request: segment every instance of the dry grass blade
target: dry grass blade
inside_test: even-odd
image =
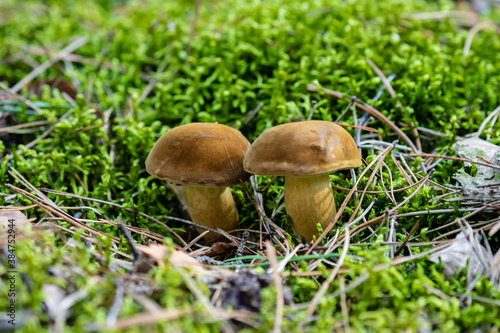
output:
[[[450,246],[451,243],[455,241],[455,239],[452,240],[448,241],[447,241],[440,244],[428,250],[418,253],[418,254],[401,257],[394,258],[394,259],[390,265],[391,267],[394,266],[400,265],[414,260],[419,259],[445,248],[449,246]],[[380,271],[388,267],[384,264],[379,267],[376,271]]]
[[[53,65],[57,60],[58,62],[58,57],[55,57],[48,60],[36,68],[26,76],[13,87],[11,89],[12,91],[17,93],[23,86],[30,82],[36,77],[43,72]],[[61,55],[66,55],[74,51],[88,42],[86,37],[82,37],[77,39],[71,43],[58,53]]]
[[[277,333],[281,332],[281,325],[283,318],[284,301],[283,297],[283,293],[281,283],[281,278],[278,269],[278,263],[276,253],[276,251],[271,242],[267,241],[265,243],[272,271],[273,278],[276,290],[276,310],[274,323],[273,332]]]
[[[336,124],[343,127],[347,127],[359,129],[371,132],[378,133],[380,132],[376,129],[371,127],[357,125],[353,125],[341,123],[335,122],[335,124]]]
[[[296,256],[296,254],[303,246],[303,244],[298,244],[293,251],[292,251],[284,258],[279,262],[278,268],[277,268],[280,273],[284,270],[287,264],[293,256]]]
[[[475,35],[480,31],[484,29],[488,29],[492,28],[496,26],[493,22],[489,21],[484,21],[486,22],[480,22],[474,25],[471,30],[470,30],[465,42],[463,51],[463,55],[466,56],[469,54],[472,43],[473,40]]]
[[[259,192],[258,187],[256,176],[255,175],[250,177],[250,179],[254,192],[255,203],[254,206],[257,206],[259,211],[265,216],[266,215],[264,210],[263,201],[263,197],[262,192]],[[265,228],[267,232],[271,232],[269,223],[265,220],[263,216],[259,216],[259,240],[260,248],[263,248],[263,228]],[[253,199],[252,202],[254,202]]]
[[[66,321],[67,311],[70,310],[73,305],[80,301],[88,296],[88,291],[81,289],[65,297],[60,303],[58,307],[58,310],[56,314],[55,322],[55,326],[54,333],[64,333],[64,328]]]
[[[369,220],[363,223],[356,227],[351,230],[353,236],[354,235],[358,233],[362,230],[369,226],[378,222],[382,221],[383,219],[388,217],[387,214],[384,214],[383,214],[371,220]],[[341,241],[345,236],[345,234],[343,234],[339,236],[339,241]],[[393,214],[388,214],[389,216],[395,215],[395,213],[391,213]]]
[[[401,207],[414,197],[426,183],[432,175],[434,171],[435,170],[431,170],[428,175],[424,178],[422,180],[420,184],[415,191],[414,191],[404,200],[390,210],[391,213],[396,211],[397,209]]]
[[[261,109],[264,105],[262,102],[258,104],[256,108],[242,118],[241,121],[244,124],[248,123]],[[233,126],[234,128],[234,125]]]
[[[407,244],[413,234],[414,234],[418,227],[420,223],[420,219],[417,219],[416,223],[413,225],[409,233],[401,245],[396,250],[394,254],[395,257],[397,257],[402,251]]]
[[[320,301],[324,295],[327,291],[330,285],[336,277],[338,272],[346,257],[349,246],[350,239],[349,232],[349,228],[345,227],[345,233],[344,244],[342,250],[342,252],[336,265],[332,272],[328,277],[314,297],[309,306],[306,313],[306,318],[307,318],[313,315]],[[299,327],[303,325],[302,323]]]
[[[382,165],[386,170],[389,176],[390,190],[389,194],[385,186],[383,176],[383,171],[381,167],[380,170],[380,174],[381,184],[383,188],[385,193],[391,201],[393,205],[397,205],[397,201],[394,194],[394,185],[393,178],[391,170],[385,162],[383,162]]]
[[[135,102],[135,107],[139,107],[139,106],[148,96],[154,88],[158,82],[158,79],[154,78],[152,78],[148,84],[139,97],[136,103]],[[161,67],[157,70],[156,74],[158,75],[164,72],[164,71],[166,67],[166,62],[161,65]]]
[[[79,234],[79,237],[89,243],[94,244],[98,244],[99,242],[97,239],[89,235],[85,234],[81,233],[83,234]],[[70,234],[74,235],[78,233],[74,231],[61,226],[57,224],[54,224],[50,223],[50,226],[61,230],[69,234]],[[110,248],[110,251],[128,259],[133,259],[133,256],[123,252],[115,249],[116,248]],[[94,257],[99,258],[104,258],[104,256],[95,251],[90,251],[90,252]],[[111,237],[110,240],[114,242],[114,243],[119,245],[120,241],[119,239],[115,237]],[[68,243],[67,243],[67,245],[72,245]]]
[[[42,111],[41,109],[22,96],[18,94],[17,93],[17,92],[11,89],[1,82],[0,83],[0,88],[1,88],[7,92],[10,95],[21,102],[25,104],[32,109],[39,113],[43,112]]]
[[[335,235],[326,245],[326,250],[322,253],[326,255],[332,253],[335,248],[335,245],[339,235],[340,231],[341,230],[337,230]],[[308,271],[312,271],[312,270],[316,269],[317,265],[321,263],[324,259],[325,258],[320,258],[322,259],[313,260],[308,263]]]
[[[110,69],[115,68],[121,73],[126,73],[128,69],[123,66],[117,66],[113,62],[109,61],[104,61],[69,53],[56,52],[48,49],[31,46],[26,46],[26,52],[30,54],[36,55],[47,56],[54,61],[60,60],[72,62],[77,63],[89,64],[94,66],[98,66],[103,69]],[[139,73],[142,80],[148,81],[153,79],[147,75],[143,73]],[[90,88],[88,97],[90,98],[92,89]],[[3,60],[0,60],[0,64],[5,63]],[[91,82],[89,82],[89,87],[93,87],[92,86]],[[93,81],[92,76],[90,81]]]
[[[365,59],[379,77],[382,81],[382,82],[391,96],[392,98],[396,98],[396,94],[390,83],[386,77],[383,73],[378,66],[376,66],[374,62],[369,58]]]
[[[60,117],[56,123],[49,127],[45,132],[38,136],[32,141],[25,145],[25,148],[30,149],[34,147],[36,143],[48,136],[55,128],[55,124],[67,118],[72,112],[72,110],[68,110],[64,115]],[[13,158],[13,157],[12,153],[5,157],[5,159],[9,160]],[[17,154],[20,155],[22,154],[22,150],[18,149],[20,150],[17,150]]]
[[[396,94],[390,83],[381,70],[376,65],[371,59],[367,58],[367,61],[372,68],[373,68],[376,73],[381,79],[384,85],[387,89],[387,90],[393,99],[396,99]],[[420,136],[414,123],[412,120],[410,125],[411,125],[413,133],[416,139],[416,146],[421,153],[422,149],[422,148],[420,140]],[[400,101],[398,99],[397,104],[397,105],[400,109],[404,109],[404,108]]]
[[[128,225],[124,225],[125,228],[130,231],[138,234],[145,237],[149,238],[158,242],[163,242],[164,236],[161,235],[146,229],[141,228]],[[99,222],[115,226],[118,226],[118,224],[119,223],[110,221],[103,219],[99,219],[98,223]],[[78,220],[82,221],[82,218]],[[97,221],[93,221],[91,222],[95,222]]]
[[[317,239],[309,250],[306,254],[310,254],[314,249],[331,230],[338,220],[345,209],[354,192],[362,178],[371,168],[376,162],[379,167],[381,163],[390,151],[394,146],[392,143],[391,145],[381,152],[379,154],[363,171],[356,182],[353,187],[344,200],[344,201],[331,222],[323,232]],[[373,170],[370,178],[373,179],[373,178],[377,170]],[[366,186],[370,185],[370,181],[368,181]],[[358,201],[362,202],[362,198]]]
[[[29,123],[16,125],[2,128],[0,128],[0,133],[10,133],[15,131],[16,130],[31,127],[43,126],[47,125],[51,125],[57,122],[53,121],[36,121]],[[0,84],[1,86],[1,81]]]
[[[391,190],[395,193],[402,192],[413,188],[419,185],[424,181],[429,179],[422,179],[416,183],[414,183],[409,186],[408,186],[398,189]],[[383,191],[369,190],[363,191],[365,190],[359,190],[355,189],[355,192],[358,193],[376,194],[384,194],[387,192]],[[350,189],[342,187],[335,185],[332,184],[332,188],[339,190],[346,191],[350,191],[353,189]]]
[[[410,138],[396,125],[384,115],[380,112],[371,106],[365,103],[360,100],[356,99],[354,105],[367,112],[384,123],[400,136],[408,145],[414,152],[420,152]],[[308,84],[307,90],[319,93],[323,92],[329,95],[336,97],[340,99],[351,99],[353,98],[342,93],[333,90],[322,88],[324,89],[320,90],[312,84]]]
[[[5,210],[19,211],[32,209],[33,208],[38,207],[37,203],[32,205],[19,207],[1,206],[0,205],[0,209]]]
[[[152,313],[144,314],[140,314],[127,317],[117,320],[114,325],[106,326],[99,328],[105,330],[120,330],[135,326],[150,325],[158,323],[164,321],[170,321],[181,318],[185,316],[189,316],[193,314],[194,310],[190,309],[186,310],[174,309],[170,309],[168,310],[163,310]]]
[[[192,240],[192,241],[183,248],[182,247],[182,251],[186,252],[195,244],[200,240],[207,234],[211,231],[208,230],[205,230],[205,231]]]
[[[494,117],[497,117],[500,111],[500,106],[499,106],[487,116],[480,126],[476,134],[478,138],[482,133],[486,127],[488,123],[493,122],[492,120],[496,118]]]
[[[448,18],[463,19],[470,24],[478,20],[478,16],[476,13],[464,11],[459,11],[456,10],[452,11],[448,11],[428,12],[424,12],[408,14],[405,14],[400,17],[410,20],[442,20]]]
[[[106,317],[106,323],[108,326],[112,326],[116,323],[118,315],[122,307],[125,295],[123,283],[123,279],[121,278],[117,278],[114,283],[116,287],[115,297]]]
[[[489,237],[491,237],[497,232],[500,230],[500,221],[499,221],[494,224],[494,225],[490,230],[488,234]],[[500,251],[499,252],[500,254]]]
[[[25,191],[10,184],[6,184],[6,188],[7,188],[23,196],[31,201],[36,202],[39,207],[45,211],[52,213],[59,216],[76,227],[81,228],[95,236],[100,234],[102,236],[106,236],[106,234],[102,232],[98,231],[83,224],[77,220],[72,217],[72,216],[61,210],[52,202],[47,202],[42,198],[38,198]]]
[[[315,109],[317,102],[318,101],[314,100],[312,101],[311,102],[311,108],[309,114],[307,118],[307,121],[313,120],[312,119]]]
[[[108,236],[103,232],[99,231],[86,225],[79,220],[64,211],[50,199],[44,195],[42,191],[36,188],[20,175],[15,169],[11,168],[10,174],[22,184],[36,193],[36,195],[34,195],[21,189],[9,184],[6,185],[6,187],[19,194],[36,203],[36,205],[47,213],[51,213],[70,223],[76,227],[81,228],[93,235]],[[144,234],[132,227],[126,226],[127,230]],[[172,230],[172,235],[177,237],[186,245],[188,244]],[[151,219],[166,227],[170,231],[171,229],[163,223],[148,216]],[[111,241],[118,243],[121,241],[115,237],[110,237]],[[151,235],[150,238],[153,237],[157,240],[163,240],[157,236]],[[115,226],[118,224],[108,221],[104,222]],[[119,205],[116,205],[123,209],[130,210]],[[91,201],[94,199],[86,198]],[[61,192],[57,194],[63,194]]]
[[[385,158],[389,152],[394,146],[395,145],[390,145],[385,153],[386,154],[379,155],[382,156],[378,161],[376,165],[374,170],[370,176],[364,189],[362,193],[361,192],[361,196],[358,200],[358,203],[351,216],[348,222],[348,224],[352,223],[352,222],[356,216],[360,208],[364,198],[366,191],[372,182],[377,172],[381,167]],[[357,182],[354,187],[355,189],[357,186]],[[387,193],[386,194],[389,196]]]
[[[348,226],[349,228],[355,225],[365,217],[371,210],[375,204],[378,200],[377,198],[373,198],[369,205],[366,208],[356,219],[351,222],[348,222]]]
[[[466,158],[448,156],[444,156],[432,154],[418,153],[417,154],[413,153],[411,154],[407,154],[404,156],[413,157],[414,157],[437,158],[460,161],[490,167],[497,170],[500,170],[500,166],[499,166],[495,164],[480,162],[476,161]]]
[[[285,234],[285,231],[268,218],[259,206],[252,198],[249,193],[248,189],[244,183],[241,183],[242,188],[244,192],[247,197],[252,203],[254,207],[262,218],[271,226],[277,230],[278,230],[283,234]]]
[[[124,207],[118,204],[102,200],[85,197],[69,193],[43,188],[41,190],[45,192],[61,195],[69,197],[79,198],[80,199],[104,204],[119,208],[130,212],[134,212],[134,210],[129,208]],[[179,235],[164,223],[153,217],[141,212],[138,212],[139,215],[160,225],[165,228],[181,242],[186,246],[187,244]],[[187,220],[179,218],[171,217],[167,216],[166,219],[172,220],[195,225],[192,221]],[[220,234],[217,230],[205,227],[204,228],[216,233]]]
[[[345,332],[350,332],[351,330],[349,324],[349,319],[347,302],[345,292],[345,282],[343,277],[339,277],[338,279],[341,302],[341,307],[343,323]]]
[[[199,18],[199,13],[201,5],[203,1],[204,0],[196,0],[194,16],[192,21],[191,28],[188,41],[188,44],[186,48],[186,52],[188,55],[190,54],[191,46],[193,40],[195,35],[197,23]]]

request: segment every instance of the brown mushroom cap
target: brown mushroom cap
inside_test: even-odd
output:
[[[247,180],[250,176],[242,167],[244,156],[250,146],[249,141],[237,130],[222,124],[210,123],[192,123],[174,128],[165,133],[155,144],[148,156],[146,162],[146,171],[157,178],[182,184],[212,186],[231,186]]]
[[[354,140],[347,131],[340,126],[330,122],[322,121],[304,121],[302,122],[290,123],[276,126],[262,133],[254,142],[244,158],[244,169],[250,173],[262,175],[284,176],[288,175],[302,176],[326,174],[341,170],[359,167],[362,162]]]

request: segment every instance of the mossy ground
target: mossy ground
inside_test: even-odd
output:
[[[455,139],[473,133],[500,103],[500,40],[497,26],[477,32],[467,55],[464,49],[472,24],[463,18],[414,19],[408,14],[454,10],[452,1],[326,1],[322,0],[210,1],[196,1],[65,1],[61,0],[31,1],[3,0],[0,4],[0,81],[10,88],[49,59],[54,62],[34,80],[59,79],[75,84],[78,94],[74,101],[46,85],[38,95],[26,85],[18,92],[42,109],[37,112],[22,103],[1,103],[1,127],[45,121],[54,123],[0,132],[0,206],[28,206],[34,202],[5,188],[8,183],[23,187],[9,173],[12,167],[36,188],[45,188],[118,204],[124,208],[46,192],[46,196],[62,207],[87,207],[67,212],[81,219],[119,221],[160,234],[171,251],[176,238],[139,212],[165,221],[164,216],[184,217],[177,199],[162,183],[145,172],[144,162],[155,141],[170,128],[192,122],[217,122],[236,127],[251,141],[271,126],[307,118],[313,100],[318,101],[313,119],[335,121],[350,102],[326,94],[307,91],[308,83],[354,96],[376,108],[415,140],[411,129],[420,126],[444,134],[430,138],[421,135],[422,151],[451,154]],[[305,317],[307,306],[332,270],[326,262],[317,266],[317,277],[291,276],[283,280],[292,290],[295,306],[285,306],[281,330],[324,332],[337,330],[370,331],[497,331],[500,324],[500,293],[485,276],[477,280],[471,291],[464,273],[446,279],[442,267],[422,258],[390,268],[384,244],[385,226],[370,237],[368,228],[351,238],[350,252],[343,266],[347,270],[333,281],[312,317]],[[28,210],[28,216],[44,220],[34,231],[20,231],[16,249],[18,263],[17,300],[19,331],[40,332],[56,329],[61,322],[50,316],[44,285],[58,285],[65,295],[82,292],[68,309],[63,331],[74,332],[103,328],[121,284],[126,286],[118,319],[149,311],[146,304],[128,294],[146,287],[145,295],[163,309],[186,311],[184,315],[149,326],[134,326],[128,331],[229,331],[227,318],[213,318],[201,300],[210,296],[208,288],[168,260],[141,276],[109,264],[117,251],[130,252],[129,245],[116,226],[88,221],[88,226],[120,239],[118,246],[104,236],[91,246],[74,233],[42,226],[49,221],[69,229],[70,222],[45,218],[47,213],[37,208]],[[424,242],[458,228],[454,225],[439,231],[427,232],[467,214],[459,211],[460,202],[430,201],[443,191],[427,185],[396,212],[400,214],[448,208],[448,213],[398,217],[395,240],[401,243],[418,220],[415,242]],[[276,295],[274,287],[262,289],[262,310],[244,331],[269,332],[275,325]],[[240,212],[241,228],[259,230],[259,215],[239,185],[232,190]],[[444,160],[437,164],[431,179],[438,184],[456,184],[453,175],[464,166],[460,161]],[[383,175],[385,187],[403,188],[408,184],[395,161],[387,157]],[[375,196],[378,200],[365,219],[372,220],[394,206],[387,194],[366,194],[361,208],[365,208]],[[377,65],[385,75],[397,74],[391,83],[396,95],[393,99],[386,90],[378,100],[373,99],[383,82],[366,59]],[[284,187],[280,178],[264,194],[264,208],[271,213]],[[385,123],[375,120],[368,125],[378,130],[380,139],[389,143],[398,138]],[[347,171],[331,176],[333,184],[349,189],[354,185]],[[498,123],[481,134],[492,143],[500,144],[500,127]],[[292,227],[282,208],[272,220],[289,233]],[[54,54],[79,38],[86,38],[71,56]],[[184,235],[194,230],[182,222],[167,221],[174,231]],[[340,219],[348,221],[360,198],[350,201]],[[419,160],[409,159],[405,173],[419,173]],[[361,282],[340,298],[333,295],[341,286]],[[395,202],[401,202],[414,192],[415,188],[395,193]],[[499,12],[494,10],[478,20],[498,22]],[[499,214],[479,214],[469,222],[492,220]],[[264,107],[248,122],[241,120],[262,102]],[[306,260],[293,267],[288,265],[286,271],[306,272]],[[1,285],[0,308],[7,304],[7,284]],[[363,156],[369,164],[378,152],[363,148]],[[494,253],[499,247],[498,234],[488,239]],[[341,204],[348,192],[335,190],[336,201]],[[351,111],[340,122],[352,125],[355,121]],[[428,249],[428,245],[412,247],[413,255]],[[148,238],[133,235],[136,243],[145,244]],[[369,180],[364,177],[357,188],[362,190]],[[271,179],[258,177],[261,188]],[[384,191],[380,181],[371,190]],[[0,265],[0,275],[6,277],[6,267]],[[71,237],[74,247],[64,246]]]

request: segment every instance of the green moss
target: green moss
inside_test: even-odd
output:
[[[58,121],[44,138],[38,139],[51,125],[39,127],[37,131],[22,134],[0,133],[0,205],[5,203],[6,184],[15,182],[8,172],[12,166],[38,189],[44,187],[117,204],[132,211],[100,203],[48,193],[50,199],[65,206],[88,206],[94,209],[81,209],[81,218],[118,220],[159,233],[170,241],[170,232],[139,215],[139,211],[164,221],[166,216],[183,217],[177,199],[162,183],[145,172],[144,161],[155,141],[171,127],[196,121],[233,124],[251,141],[269,127],[307,117],[313,100],[318,101],[313,119],[336,120],[350,102],[305,89],[309,83],[355,96],[375,107],[392,121],[426,127],[446,135],[430,140],[421,135],[424,150],[453,153],[450,149],[457,136],[473,133],[498,104],[500,40],[496,31],[485,29],[476,34],[468,56],[462,51],[470,29],[463,29],[455,19],[413,20],[404,14],[454,9],[451,1],[330,1],[324,0],[202,1],[194,34],[190,34],[197,1],[34,1],[3,0],[0,11],[0,80],[11,87],[50,57],[33,51],[33,47],[59,51],[77,38],[86,37],[86,43],[75,51],[71,67],[60,60],[35,79],[58,78],[75,83],[79,92],[73,106],[60,92],[44,87],[39,97],[26,87],[20,93],[44,109],[38,113],[21,104],[0,104],[6,126],[42,121]],[[476,300],[467,301],[464,274],[452,279],[445,279],[441,267],[421,261],[377,271],[387,249],[378,245],[385,228],[370,237],[369,229],[351,238],[353,243],[368,238],[377,245],[353,251],[365,260],[347,259],[346,285],[368,275],[358,287],[347,292],[348,322],[352,330],[393,331],[426,328],[442,331],[469,331],[500,326],[498,306]],[[42,284],[53,283],[70,292],[85,290],[89,295],[72,308],[68,321],[68,331],[84,331],[90,322],[103,323],[116,291],[116,278],[125,278],[126,272],[109,270],[110,242],[104,238],[94,248],[105,256],[104,262],[97,262],[82,244],[68,250],[61,237],[45,235],[39,240],[19,242],[19,269],[27,280],[19,284],[18,308],[32,313],[24,329],[27,333],[47,331],[52,323],[42,305]],[[218,331],[218,323],[211,324],[177,270],[168,265],[150,272],[155,286],[152,298],[164,308],[195,308],[194,316],[156,325],[158,331]],[[418,240],[428,240],[425,232],[463,215],[454,202],[429,201],[443,192],[431,187],[424,187],[397,212],[408,213],[442,208],[455,209],[454,213],[424,215],[399,219],[396,235],[399,242],[419,219]],[[311,330],[329,332],[344,326],[340,299],[326,296],[319,304],[315,317],[304,325]],[[287,279],[297,303],[310,302],[330,271],[319,264],[320,278],[291,277]],[[242,228],[258,230],[258,215],[239,185],[232,189],[240,214]],[[275,294],[273,288],[263,290],[264,302],[256,331],[267,332],[274,326]],[[459,161],[440,161],[431,179],[439,184],[454,184],[453,175],[464,166]],[[376,102],[372,100],[383,83],[365,59],[370,58],[386,75],[397,74],[391,83],[396,93],[395,100],[385,92]],[[379,199],[365,218],[372,220],[393,204],[385,193],[366,195],[360,209],[365,209],[373,198]],[[263,195],[266,213],[273,211],[283,190],[283,180],[280,176]],[[297,324],[306,319],[304,311],[286,307],[282,331],[297,331]],[[64,256],[79,264],[69,280],[50,276],[48,267],[68,268],[60,261]],[[485,279],[479,279],[472,295],[499,300],[500,296]],[[390,157],[385,161],[391,172],[394,189],[409,185]],[[378,130],[382,139],[390,143],[396,138],[387,126],[377,120],[368,125]],[[332,183],[349,189],[354,185],[347,171],[331,175]],[[127,296],[119,316],[123,317],[143,311],[137,303]],[[383,168],[383,179],[368,190],[382,191],[391,187],[389,171]],[[291,221],[282,209],[273,220],[291,234]],[[115,227],[89,221],[89,225],[112,236],[121,236]],[[350,200],[340,220],[348,221],[360,198]],[[498,123],[487,131],[492,143],[499,144],[500,130]],[[265,105],[248,123],[241,120],[261,103]],[[398,203],[413,193],[415,189],[394,193]],[[340,207],[348,192],[335,190],[335,199]],[[493,11],[480,19],[498,21],[498,11]],[[353,124],[353,114],[348,111],[341,122]],[[258,177],[259,188],[263,188],[272,178]],[[362,154],[368,163],[375,157],[367,148]],[[40,218],[45,213],[33,208],[28,216]],[[337,292],[340,283],[335,279],[327,293]],[[152,79],[156,81],[149,95],[142,96]],[[28,205],[32,202],[17,195],[17,204]],[[179,233],[183,223],[167,221]],[[418,172],[418,162],[408,161],[413,172]],[[366,176],[357,187],[362,190],[367,184]],[[118,250],[130,251],[123,240]],[[299,271],[307,270],[306,262],[300,262]],[[63,228],[72,226],[67,222],[58,222]],[[412,247],[413,254],[424,250]],[[492,245],[498,247],[498,240],[492,239]],[[400,127],[409,134],[411,127]],[[144,240],[135,234],[138,244]]]

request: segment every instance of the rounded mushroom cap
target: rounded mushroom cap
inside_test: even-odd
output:
[[[290,123],[276,126],[262,133],[254,142],[244,158],[244,169],[252,174],[281,176],[285,175],[302,176],[326,174],[340,170],[356,168],[360,166],[362,162],[354,140],[347,131],[340,126],[330,122],[322,121],[304,121],[302,122]]]
[[[240,180],[245,181],[251,176],[243,168],[243,158],[250,145],[249,141],[237,130],[222,124],[210,123],[192,123],[174,128],[165,133],[155,144],[148,156],[145,163],[147,172],[158,178],[182,184],[212,186],[230,186],[239,184]]]

